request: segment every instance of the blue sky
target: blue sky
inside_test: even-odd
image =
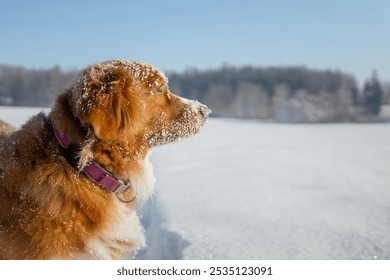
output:
[[[390,80],[390,1],[384,0],[367,1],[355,0],[235,0],[210,0],[118,1],[78,0],[57,1],[39,0],[32,1],[10,0],[0,0],[0,64],[23,65],[27,67],[44,68],[59,64],[63,69],[80,68],[95,62],[115,58],[146,61],[164,70],[174,70],[179,71],[193,67],[202,69],[219,67],[225,64],[232,65],[279,66],[302,65],[313,68],[340,70],[353,74],[360,80],[370,77],[372,69],[377,69],[382,80]]]

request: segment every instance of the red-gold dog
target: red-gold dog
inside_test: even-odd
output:
[[[166,77],[155,68],[146,63],[115,60],[93,65],[83,70],[73,87],[58,96],[52,111],[47,116],[42,113],[32,118],[18,131],[1,122],[0,131],[0,259],[119,259],[135,253],[145,245],[143,230],[135,210],[137,206],[150,196],[153,190],[154,178],[148,156],[149,150],[154,146],[172,142],[197,133],[201,130],[210,111],[205,105],[178,97],[169,91]]]

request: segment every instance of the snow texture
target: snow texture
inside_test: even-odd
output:
[[[154,166],[156,181],[155,195],[142,209],[142,222],[145,226],[148,248],[140,253],[136,258],[153,259],[390,259],[390,124],[345,124],[293,125],[217,119],[210,119],[202,133],[183,142],[155,148],[151,160]],[[0,117],[18,127],[35,109],[14,109],[0,106]]]
[[[168,83],[168,79],[163,72],[159,70],[153,66],[146,63],[141,62],[137,61],[119,60],[111,60],[100,63],[96,63],[86,70],[80,75],[78,79],[78,83],[84,84],[84,88],[91,88],[90,84],[91,82],[100,83],[96,78],[103,74],[101,73],[112,71],[117,68],[125,68],[134,80],[139,80],[142,82],[147,82],[153,80],[153,84],[148,82],[147,86],[150,88],[163,86],[162,85],[157,77],[161,77],[163,80],[163,82],[167,87]],[[102,87],[107,86],[107,83],[101,83]],[[150,94],[159,93],[158,91],[156,92],[151,91]]]
[[[133,81],[140,81],[136,86],[141,88],[141,83],[145,87],[149,88],[150,95],[161,94],[163,85],[168,86],[168,80],[164,73],[153,66],[142,62],[123,60],[111,60],[100,63],[96,63],[88,67],[81,72],[74,87],[76,92],[81,92],[82,94],[73,95],[75,107],[77,111],[89,111],[97,101],[98,97],[100,102],[106,102],[109,100],[108,95],[96,95],[96,89],[106,93],[112,91],[116,85],[117,86],[126,84],[126,79],[118,80],[117,72],[124,68]]]

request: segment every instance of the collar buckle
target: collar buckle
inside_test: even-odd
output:
[[[131,186],[130,181],[127,180],[125,181],[118,180],[118,182],[121,184],[112,192],[117,193],[122,193],[129,189]]]

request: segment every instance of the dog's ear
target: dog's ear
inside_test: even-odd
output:
[[[92,127],[96,136],[103,140],[109,140],[115,138],[122,127],[131,105],[128,100],[124,96],[130,82],[124,69],[120,67],[100,65],[98,64],[84,71],[79,78],[78,84],[74,90],[76,113],[84,125],[88,125]]]
[[[92,127],[96,136],[100,139],[105,140],[109,140],[117,138],[117,135],[119,131],[120,125],[122,122],[122,117],[121,108],[122,106],[121,97],[115,94],[111,94],[113,95],[108,98],[110,101],[98,104],[90,115],[89,120],[90,124]]]

